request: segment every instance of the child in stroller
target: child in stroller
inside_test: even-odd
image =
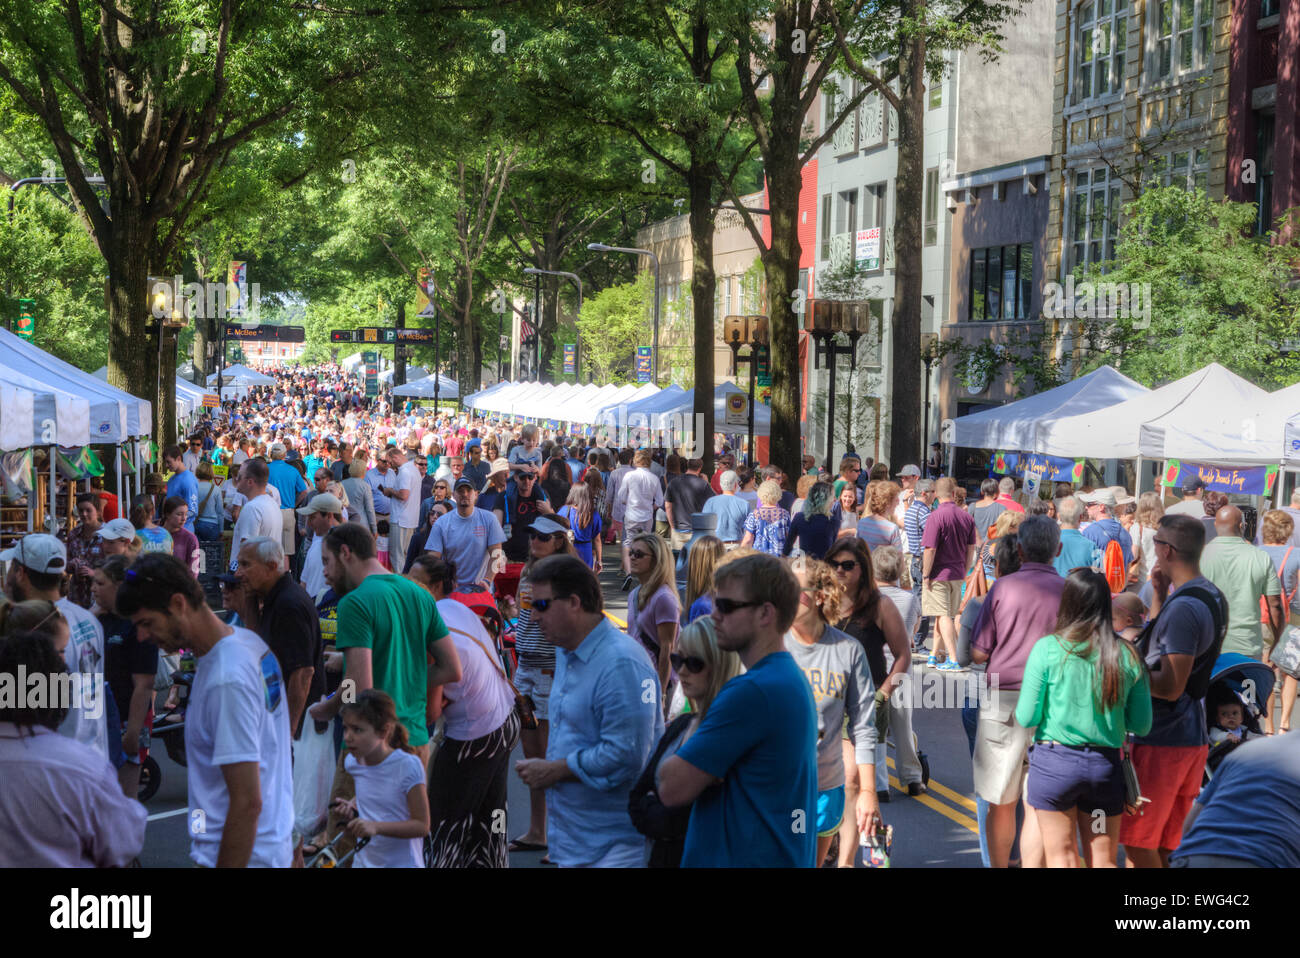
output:
[[[1229,653],[1218,656],[1205,701],[1206,718],[1210,742],[1206,768],[1207,781],[1226,756],[1243,742],[1263,735],[1260,723],[1265,705],[1270,700],[1273,689],[1273,673],[1267,665],[1239,654]]]

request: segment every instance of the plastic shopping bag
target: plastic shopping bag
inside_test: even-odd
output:
[[[324,732],[316,733],[316,724],[308,715],[304,720],[300,739],[293,743],[293,779],[295,832],[308,837],[316,833],[326,820],[328,813],[328,802],[336,766],[333,744],[332,725],[326,724]]]

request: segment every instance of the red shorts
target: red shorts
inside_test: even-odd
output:
[[[1132,761],[1143,795],[1151,800],[1140,816],[1123,815],[1120,836],[1120,844],[1146,849],[1177,849],[1181,841],[1183,824],[1202,785],[1208,747],[1204,745],[1180,747],[1158,746],[1136,744],[1132,750]]]

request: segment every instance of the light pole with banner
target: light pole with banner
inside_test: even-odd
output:
[[[553,270],[545,270],[532,267],[523,269],[524,274],[533,276],[548,275],[562,276],[570,279],[577,287],[577,313],[580,317],[583,297],[583,286],[580,278],[572,272]],[[581,383],[581,336],[580,331],[576,331],[576,321],[575,324],[575,339],[574,361],[575,381]],[[558,302],[557,304],[557,319],[558,317]]]

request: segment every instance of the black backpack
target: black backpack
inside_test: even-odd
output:
[[[1224,641],[1228,624],[1228,610],[1226,600],[1218,589],[1211,590],[1196,586],[1180,589],[1162,608],[1161,615],[1171,602],[1185,597],[1197,599],[1205,604],[1211,614],[1216,635],[1210,647],[1196,657],[1185,686],[1185,693],[1195,699],[1203,699],[1207,693],[1214,667]],[[1156,623],[1160,620],[1159,614],[1156,619],[1149,622],[1134,644],[1140,655],[1146,660]],[[1153,698],[1153,705],[1172,707],[1176,702]]]

